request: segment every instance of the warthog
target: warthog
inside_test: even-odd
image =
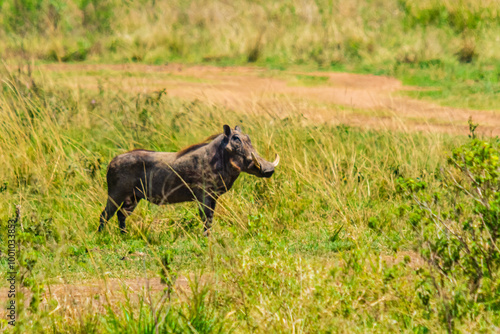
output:
[[[252,144],[248,135],[244,134],[237,125],[233,131],[228,125],[223,125],[224,133],[211,136],[204,142],[190,146],[178,152],[158,152],[139,149],[119,155],[110,162],[107,173],[108,193],[108,198],[106,206],[100,217],[99,232],[103,229],[107,221],[111,219],[117,210],[119,225],[122,233],[126,232],[125,220],[133,211],[142,198],[159,205],[170,203],[177,203],[196,200],[200,205],[200,215],[204,223],[204,234],[208,234],[211,227],[214,211],[218,197],[229,190],[242,171],[260,177],[270,178],[279,162],[278,154],[274,163],[266,161],[258,155]]]

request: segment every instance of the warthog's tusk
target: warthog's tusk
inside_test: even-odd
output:
[[[272,163],[273,167],[277,167],[279,163],[280,159],[280,158],[278,154],[276,154],[276,158],[274,162]]]
[[[253,152],[251,152],[252,159],[256,167],[260,170],[261,168],[261,166]]]

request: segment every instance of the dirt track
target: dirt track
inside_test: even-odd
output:
[[[41,66],[41,70],[55,74],[51,80],[74,87],[97,89],[100,82],[111,88],[144,93],[166,89],[168,95],[190,100],[197,99],[210,104],[222,105],[238,112],[267,112],[282,118],[292,113],[299,113],[314,122],[340,123],[371,128],[383,128],[407,131],[412,130],[468,134],[467,120],[472,116],[473,120],[481,125],[479,129],[481,133],[488,135],[500,135],[500,111],[481,111],[444,107],[428,102],[401,96],[398,91],[417,88],[405,87],[396,79],[382,76],[351,74],[347,73],[275,71],[250,67],[230,67],[163,65],[159,66],[127,64],[121,65],[86,65],[52,64]],[[312,84],[305,84],[296,78],[304,78],[312,80]]]
[[[45,290],[43,294],[42,307],[47,307],[50,300],[56,301],[57,305],[47,308],[53,312],[61,312],[67,316],[78,318],[84,309],[96,313],[104,313],[107,307],[116,308],[115,311],[128,300],[134,305],[139,304],[141,299],[148,303],[152,302],[155,308],[167,297],[167,285],[161,283],[159,277],[138,277],[133,279],[121,279],[115,278],[84,280],[77,283],[67,283],[45,284]],[[172,300],[185,302],[190,296],[193,290],[198,291],[205,285],[213,285],[216,280],[214,276],[210,274],[197,275],[191,274],[187,276],[179,276],[171,290]],[[401,251],[396,255],[381,255],[380,261],[393,264],[403,262],[405,258],[409,259],[408,265],[415,269],[425,266],[425,262],[418,253],[410,251]],[[0,288],[0,304],[6,304],[7,288]],[[29,301],[31,296],[28,290],[22,289],[22,293],[27,293],[25,300]],[[0,308],[0,318],[6,318],[5,309]],[[225,283],[218,281],[219,286]],[[336,265],[343,266],[342,262]]]
[[[81,314],[83,310],[89,310],[93,313],[101,312],[105,312],[108,306],[119,308],[119,302],[123,302],[128,299],[133,303],[139,303],[141,298],[147,302],[152,301],[156,307],[160,300],[167,298],[167,285],[160,283],[159,277],[147,279],[138,277],[137,279],[114,279],[86,281],[79,282],[78,284],[62,284],[46,285],[41,307],[47,307],[47,301],[55,299],[57,307],[48,307],[51,312],[61,312],[68,316],[73,316],[77,318]],[[177,279],[171,292],[175,299],[186,300],[191,292],[191,286],[195,280],[194,276],[189,278],[182,276]],[[3,288],[0,291],[0,301],[3,305],[6,303],[7,289]],[[31,298],[30,292],[25,289],[20,289],[23,293],[27,294],[25,299],[28,303]],[[4,308],[0,308],[0,317],[5,320],[6,314]],[[205,284],[206,277],[201,277],[199,283]]]

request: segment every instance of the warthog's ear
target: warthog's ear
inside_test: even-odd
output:
[[[235,126],[235,130],[241,132],[241,128],[237,125]]]
[[[232,136],[231,135],[231,130],[229,126],[228,125],[224,125],[223,127],[225,136],[228,137]]]

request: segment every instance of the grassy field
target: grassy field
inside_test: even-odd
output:
[[[275,95],[272,101],[244,100],[236,108],[204,99],[177,96],[164,91],[123,89],[118,83],[137,77],[139,81],[176,80],[180,83],[212,84],[199,76],[84,70],[80,73],[16,70],[14,65],[58,62],[109,63],[136,62],[157,64],[178,63],[229,65],[254,64],[273,70],[266,75],[288,79],[294,89],[328,86],[327,74],[314,76],[283,71],[330,70],[394,75],[407,84],[430,88],[400,93],[460,108],[498,109],[500,67],[498,61],[499,4],[495,1],[413,1],[298,2],[171,2],[139,1],[120,6],[116,1],[0,1],[0,55],[6,64],[0,73],[0,240],[7,240],[8,222],[20,210],[17,232],[17,322],[14,328],[6,322],[7,280],[0,281],[0,332],[32,333],[270,333],[367,333],[495,332],[500,326],[500,240],[500,191],[499,138],[478,137],[472,120],[469,133],[453,134],[436,131],[409,131],[356,127],[341,123],[317,122],[302,114],[299,102]],[[121,235],[115,217],[104,233],[97,233],[98,218],[106,199],[106,166],[113,157],[136,147],[173,152],[221,131],[223,124],[240,125],[263,157],[271,160],[277,151],[282,160],[271,180],[242,175],[217,206],[212,236],[205,238],[195,202],[161,207],[142,202],[129,219],[130,233]],[[7,243],[0,243],[0,272],[8,272]],[[85,86],[82,76],[108,78],[91,87]]]
[[[152,329],[159,318],[164,332],[209,332],[216,330],[242,332],[294,332],[338,331],[342,332],[433,331],[444,329],[439,313],[440,298],[431,294],[425,307],[421,299],[422,269],[428,267],[420,254],[420,240],[409,220],[411,202],[398,189],[397,179],[407,176],[432,182],[452,149],[471,139],[441,134],[364,130],[341,125],[313,125],[301,116],[282,118],[275,116],[280,110],[268,109],[268,115],[243,114],[197,101],[188,102],[160,94],[132,94],[103,87],[100,91],[60,88],[56,85],[42,82],[27,88],[28,76],[13,72],[4,80],[2,99],[1,146],[2,174],[1,211],[2,233],[6,233],[6,221],[14,216],[14,204],[21,205],[22,253],[20,272],[24,274],[26,299],[16,330],[68,332],[141,332]],[[174,151],[217,132],[224,123],[242,125],[262,155],[271,158],[276,151],[282,156],[282,163],[273,179],[264,180],[245,175],[238,180],[233,190],[224,196],[216,212],[213,237],[203,239],[196,204],[159,207],[144,203],[133,213],[131,233],[122,237],[114,221],[106,233],[96,234],[98,218],[106,197],[105,169],[113,155],[138,147],[167,151]],[[136,278],[158,280],[165,258],[171,275],[191,282],[187,290],[153,308],[148,301],[159,302],[163,288],[148,293],[121,291],[99,293],[83,290],[96,303],[90,304],[81,297],[65,304],[58,295],[50,293],[62,284],[79,286],[88,281],[131,283]],[[457,319],[456,328],[466,330],[489,330],[500,321],[493,310]],[[0,264],[6,269],[7,259],[2,257]]]
[[[221,65],[240,65],[249,63],[276,69],[294,68],[346,71],[391,75],[402,79],[405,84],[418,85],[433,88],[417,95],[448,105],[484,109],[497,109],[500,89],[499,79],[500,29],[500,4],[495,0],[465,0],[457,1],[439,0],[341,1],[300,1],[291,0],[275,2],[233,1],[128,1],[109,0],[99,1],[84,0],[22,1],[7,0],[0,2],[0,58],[15,63],[21,61],[111,63],[134,62],[153,64],[180,63],[203,63]]]

